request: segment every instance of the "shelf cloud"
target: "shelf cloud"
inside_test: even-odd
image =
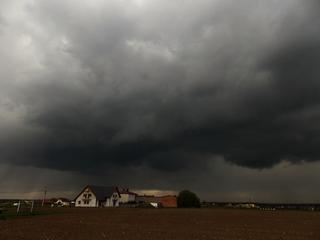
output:
[[[218,158],[238,166],[257,169],[271,168],[284,161],[291,163],[314,162],[320,160],[320,81],[320,35],[319,2],[314,0],[254,1],[217,0],[133,1],[73,1],[28,0],[24,1],[1,1],[0,13],[0,163],[94,174],[121,168],[146,167],[160,172],[179,172],[184,169],[200,169]]]

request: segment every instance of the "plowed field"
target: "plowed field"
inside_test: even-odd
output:
[[[176,239],[229,239],[258,240],[262,239],[271,240],[288,239],[299,240],[306,239],[315,240],[320,239],[320,213],[314,212],[275,211],[271,212],[251,210],[196,209],[186,210],[188,209],[68,209],[65,213],[42,216],[24,217],[0,221],[0,240],[8,239],[13,240],[19,239],[34,240],[88,240],[111,239],[115,240],[126,239],[146,239],[150,240],[157,239],[161,240]]]

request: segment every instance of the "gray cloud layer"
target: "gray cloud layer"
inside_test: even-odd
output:
[[[0,162],[5,163],[92,173],[123,167],[145,166],[162,171],[176,171],[204,164],[218,156],[237,165],[253,168],[269,168],[284,160],[295,162],[320,160],[320,136],[319,131],[320,109],[319,86],[320,34],[319,1],[286,0],[282,1],[171,1],[85,1],[80,5],[75,1],[30,1],[23,3],[16,1],[3,1],[0,13],[0,48],[1,52],[0,91]]]

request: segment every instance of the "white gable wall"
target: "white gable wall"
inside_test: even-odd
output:
[[[117,192],[114,192],[112,196],[109,198],[107,198],[106,202],[104,204],[105,207],[118,207],[119,205],[120,196],[119,195]]]
[[[91,188],[86,188],[77,198],[75,202],[75,206],[78,207],[98,207],[98,202],[97,202],[95,194],[89,189]]]

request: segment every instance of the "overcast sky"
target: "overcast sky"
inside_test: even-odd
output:
[[[71,197],[86,184],[117,185],[137,189],[174,192],[185,188],[193,190],[204,199],[212,200],[301,201],[320,201],[319,182],[320,156],[320,3],[316,0],[136,0],[54,0],[0,0],[0,197],[38,196],[45,185],[52,195],[65,195]]]

